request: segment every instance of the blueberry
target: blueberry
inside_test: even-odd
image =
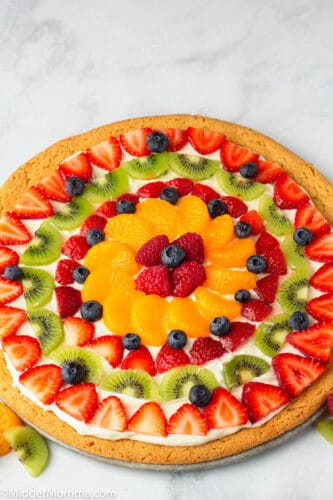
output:
[[[236,223],[235,228],[235,233],[237,237],[241,239],[246,238],[251,234],[252,228],[250,224],[246,222],[245,222],[240,221]]]
[[[61,370],[61,376],[64,382],[74,385],[83,382],[86,375],[86,371],[84,367],[80,364],[76,362],[72,361],[68,361],[63,364]]]
[[[217,199],[212,199],[214,200],[209,201],[207,207],[208,205],[208,210],[211,218],[215,218],[228,212],[228,209],[225,203],[221,200]]]
[[[89,300],[91,301],[84,302],[81,306],[80,310],[82,318],[88,321],[93,322],[97,321],[102,318],[103,313],[103,309],[102,305],[98,302],[93,300]]]
[[[65,180],[65,189],[66,193],[70,196],[75,196],[79,195],[83,192],[85,185],[84,181],[80,178],[75,176],[71,177],[70,177]]]
[[[164,200],[172,204],[176,204],[179,198],[179,193],[177,189],[173,187],[165,187],[167,188],[163,188],[160,193],[160,199],[163,200]]]
[[[180,247],[176,245],[169,245],[162,250],[161,255],[161,260],[162,264],[169,268],[175,268],[181,264],[185,257],[185,251]]]
[[[116,206],[117,215],[118,214],[131,214],[136,212],[136,208],[135,204],[131,201],[124,199],[117,201]]]
[[[13,265],[9,265],[11,266],[7,266],[4,270],[4,278],[15,281],[21,281],[23,277],[23,274],[21,268],[18,268],[20,267]]]
[[[91,229],[87,232],[86,239],[86,240],[89,246],[93,246],[105,240],[105,235],[103,231],[99,229]]]
[[[227,317],[221,316],[213,319],[210,323],[209,329],[212,334],[218,336],[222,336],[226,334],[227,334],[230,329],[231,325],[230,321]]]
[[[155,131],[148,135],[146,142],[148,149],[152,152],[159,153],[164,151],[168,148],[168,144],[169,142],[167,136],[161,132]]]
[[[141,344],[141,337],[138,335],[134,333],[127,333],[126,335],[122,337],[122,346],[126,349],[130,351],[131,351],[135,350],[139,348]]]
[[[243,176],[245,178],[250,178],[254,177],[257,173],[258,171],[258,167],[256,163],[252,162],[249,162],[242,165],[239,171],[242,177]]]
[[[82,284],[83,284],[90,273],[89,269],[83,266],[79,266],[74,269],[72,274],[73,278],[77,283]]]
[[[247,259],[246,267],[248,271],[258,274],[263,272],[266,270],[267,264],[265,258],[259,255],[253,255]]]
[[[296,330],[303,330],[309,327],[309,319],[307,314],[303,312],[299,311],[295,311],[297,312],[292,313],[288,321],[288,325],[291,329]]]
[[[180,330],[171,330],[168,334],[167,338],[167,342],[169,346],[175,349],[180,349],[184,347],[186,345],[187,341],[187,337],[184,331]]]
[[[207,406],[207,405],[211,399],[211,393],[208,388],[204,385],[200,384],[192,386],[192,387],[189,392],[189,399],[191,403],[198,407],[203,407]]]
[[[313,239],[313,235],[311,231],[305,227],[300,227],[295,230],[295,231],[293,235],[293,238],[296,243],[301,246],[305,246],[311,243],[312,239]]]
[[[244,289],[241,289],[237,291],[234,296],[235,300],[241,303],[244,303],[250,300],[251,296],[250,292],[249,291]]]

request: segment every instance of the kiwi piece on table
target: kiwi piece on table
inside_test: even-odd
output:
[[[29,245],[25,250],[20,259],[20,263],[24,265],[33,266],[46,265],[51,263],[58,259],[61,253],[62,243],[62,237],[59,231],[51,224],[47,221],[44,221],[36,231],[32,240]]]
[[[59,346],[64,338],[64,333],[62,321],[58,316],[51,311],[44,309],[39,309],[37,310],[29,311],[28,315],[28,319],[35,334],[38,338],[41,344],[42,351],[44,355],[47,355]]]
[[[92,202],[103,202],[111,199],[115,199],[122,194],[127,193],[129,185],[127,172],[123,168],[119,167],[110,172],[109,173],[96,178],[91,183],[87,184],[84,190],[83,195],[87,199]]]
[[[22,425],[12,427],[3,433],[10,446],[31,476],[36,477],[40,475],[47,465],[49,456],[47,444],[43,437],[34,429],[27,426]]]
[[[255,345],[266,355],[272,357],[276,355],[283,345],[285,341],[286,336],[291,330],[288,324],[289,314],[279,314],[272,317],[260,324],[257,328],[255,334]]]
[[[165,152],[163,153],[159,153],[143,157],[135,158],[122,164],[122,168],[126,170],[126,171],[132,178],[146,180],[155,178],[160,176],[166,173],[168,169],[169,162],[168,158],[169,154]]]
[[[281,244],[281,249],[283,253],[286,260],[287,265],[293,270],[310,272],[309,264],[307,259],[305,256],[304,247],[297,244],[294,240],[292,234],[284,238]]]
[[[270,365],[264,360],[258,357],[250,355],[236,355],[228,362],[223,365],[223,372],[226,385],[229,390],[231,390],[235,387],[246,383],[254,378],[264,374],[270,369]]]
[[[262,195],[266,187],[261,183],[260,183],[247,179],[236,174],[230,173],[225,170],[221,169],[216,174],[216,178],[218,183],[220,187],[226,194],[238,197],[242,200],[247,201],[255,199]]]
[[[192,365],[185,365],[183,366],[174,368],[168,371],[163,377],[160,383],[159,390],[161,398],[165,401],[181,398],[187,398],[192,387],[199,384],[206,386],[212,392],[218,385],[218,381],[212,372],[207,369]]]
[[[65,204],[61,210],[49,218],[49,221],[56,226],[59,230],[69,230],[74,229],[82,225],[86,218],[93,213],[94,209],[90,202],[86,199],[78,196],[73,198],[69,203]]]
[[[24,290],[24,295],[28,309],[40,307],[46,304],[51,300],[53,292],[54,286],[54,281],[52,276],[45,270],[25,267],[21,268],[23,275],[22,282]]]
[[[108,391],[127,395],[128,396],[140,399],[152,400],[156,400],[158,395],[157,387],[151,376],[146,372],[139,370],[115,370],[105,379],[102,385],[102,389]]]
[[[195,155],[174,153],[169,153],[169,168],[175,173],[181,177],[189,178],[196,181],[204,180],[210,178],[220,167],[219,161],[214,160]]]
[[[278,291],[277,296],[277,300],[284,312],[288,313],[292,313],[298,311],[306,312],[306,306],[308,298],[309,282],[309,274],[304,271],[300,271],[292,274],[282,283]]]
[[[278,236],[283,235],[287,235],[293,232],[293,226],[291,222],[284,213],[274,202],[272,198],[268,195],[263,195],[259,201],[259,213],[266,222],[266,226],[269,231]]]
[[[60,365],[62,365],[67,362],[74,362],[80,364],[83,368],[85,373],[84,382],[91,382],[97,385],[100,383],[103,373],[102,361],[99,355],[92,351],[87,349],[70,345],[63,345],[50,353],[50,358]]]
[[[333,444],[333,419],[331,418],[326,418],[316,423],[316,427],[317,429],[320,433],[329,443]]]

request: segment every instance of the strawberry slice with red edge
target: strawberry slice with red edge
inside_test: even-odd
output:
[[[117,215],[116,205],[116,201],[107,201],[98,207],[98,208],[95,213],[95,215],[98,215],[107,218],[107,219],[113,217]]]
[[[329,361],[333,343],[333,322],[325,321],[313,325],[301,331],[293,331],[287,335],[286,340],[303,354],[316,359],[321,362],[326,363]]]
[[[235,218],[239,217],[244,214],[248,211],[248,208],[246,204],[241,200],[237,198],[230,196],[223,196],[219,198],[226,204],[227,208],[227,212],[230,216]]]
[[[37,339],[27,335],[15,335],[9,337],[2,340],[2,344],[5,351],[15,368],[19,371],[23,371],[30,368],[34,366],[39,359],[41,355],[41,349],[39,341]]]
[[[0,307],[0,340],[15,334],[23,323],[26,321],[27,317],[26,311],[20,309],[4,305]]]
[[[258,170],[256,174],[252,179],[252,180],[266,184],[267,183],[272,183],[279,177],[285,174],[285,171],[278,165],[272,162],[265,160],[259,160],[257,164],[258,166]]]
[[[42,179],[38,186],[45,196],[50,199],[55,201],[66,202],[70,201],[71,197],[67,193],[65,189],[65,180],[58,169],[56,169],[50,174]]]
[[[310,244],[305,247],[305,253],[308,258],[315,261],[333,263],[333,233],[331,233],[320,235],[315,238]]]
[[[194,184],[192,180],[187,178],[175,178],[165,182],[166,186],[176,188],[180,196],[185,196],[192,193],[193,188]]]
[[[46,218],[50,216],[54,213],[53,207],[49,201],[38,187],[32,186],[22,197],[19,201],[15,206],[12,212],[14,214],[21,219],[41,219]]]
[[[117,198],[117,201],[121,200],[125,200],[130,201],[134,203],[134,205],[137,205],[139,202],[139,197],[137,194],[131,193],[125,193],[121,195]]]
[[[1,216],[0,221],[0,244],[5,245],[15,245],[24,244],[30,242],[31,238],[30,233],[26,227],[15,214],[7,213]]]
[[[196,338],[189,352],[190,358],[192,364],[201,365],[213,359],[221,357],[224,352],[224,350],[220,342],[209,337],[200,337]]]
[[[90,248],[86,240],[86,238],[80,235],[73,235],[67,239],[62,248],[62,253],[71,259],[76,260],[80,260],[84,258]]]
[[[231,172],[235,172],[239,170],[242,165],[249,162],[257,162],[258,158],[258,154],[234,143],[229,141],[225,141],[222,145],[221,150],[221,160],[225,169]]]
[[[163,373],[175,367],[190,364],[190,359],[186,352],[182,349],[177,349],[173,348],[166,343],[160,350],[156,358],[156,363],[157,373]]]
[[[278,275],[269,275],[264,277],[257,281],[256,286],[254,290],[257,294],[259,298],[266,302],[270,303],[274,302],[279,280]]]
[[[245,214],[240,216],[240,221],[245,222],[247,222],[251,227],[251,234],[253,235],[257,235],[264,232],[265,228],[264,221],[256,210],[251,210]]]
[[[320,267],[312,276],[309,283],[312,287],[324,292],[333,293],[333,263],[328,263]]]
[[[229,391],[222,387],[218,387],[213,391],[211,400],[204,409],[204,413],[209,429],[220,429],[228,427],[233,427],[243,425],[248,421],[248,414],[245,406],[232,395]]]
[[[293,209],[298,207],[302,203],[309,201],[309,197],[307,193],[290,177],[286,174],[281,176],[276,180],[273,198],[275,203],[279,208],[286,209]]]
[[[312,315],[315,319],[320,320],[333,320],[333,294],[325,294],[314,298],[307,303],[306,308],[307,312]]]
[[[18,264],[19,260],[19,256],[15,251],[10,248],[6,247],[0,247],[0,273],[3,273],[4,269],[8,266],[14,266]]]
[[[127,419],[125,410],[123,405],[121,401],[118,397],[114,396],[109,396],[101,401],[98,405],[96,410],[92,417],[88,422],[89,425],[95,426],[106,429],[113,430],[119,432],[124,432],[127,426]]]
[[[122,155],[122,151],[119,143],[116,138],[111,136],[107,139],[93,146],[86,151],[88,157],[90,161],[99,167],[109,171],[111,171],[119,166],[121,161]]]
[[[4,279],[6,278],[0,278],[0,305],[1,305],[9,303],[13,301],[21,295],[23,294],[23,287],[21,283],[16,281],[10,280]]]
[[[327,401],[327,407],[330,415],[333,416],[333,393],[332,393],[330,394],[329,395]]]
[[[243,304],[242,308],[241,315],[251,321],[258,322],[262,321],[267,318],[273,309],[271,305],[261,300],[254,299],[250,299],[249,301]]]
[[[262,255],[265,252],[274,248],[279,247],[279,242],[277,239],[267,232],[263,232],[259,237],[255,244],[257,253]]]
[[[211,187],[201,183],[195,183],[191,194],[198,197],[207,204],[212,200],[215,199],[221,199],[221,195]]]
[[[80,229],[80,235],[86,237],[89,230],[94,229],[99,229],[103,231],[105,226],[107,222],[106,218],[100,215],[93,214],[87,218],[83,224]]]
[[[98,403],[98,397],[96,387],[93,383],[81,383],[76,385],[68,387],[60,391],[56,394],[55,401],[59,408],[74,418],[78,420],[87,422],[91,419],[96,410]]]
[[[251,422],[254,423],[262,419],[274,411],[288,403],[289,398],[287,393],[279,387],[272,385],[259,382],[248,382],[243,387],[242,398],[242,402],[247,409]]]
[[[234,351],[243,345],[250,337],[254,335],[255,329],[255,325],[249,323],[236,321],[232,322],[229,330],[226,334],[220,337],[220,342],[224,351],[230,352]]]
[[[122,146],[126,152],[133,156],[139,157],[149,155],[150,151],[147,146],[147,138],[153,129],[146,127],[138,129],[133,130],[120,135],[120,142]]]
[[[145,371],[152,376],[156,374],[156,369],[154,361],[149,351],[145,346],[142,345],[137,349],[129,352],[124,359],[121,365],[121,369],[128,370],[128,369]]]
[[[265,272],[272,274],[281,275],[287,274],[287,267],[284,255],[279,247],[274,247],[276,248],[264,250],[260,254],[266,259],[267,266]]]
[[[316,360],[298,355],[289,353],[283,353],[275,356],[272,361],[272,365],[281,387],[287,392],[290,397],[295,397],[322,375],[325,370],[325,366]]]
[[[93,350],[98,354],[106,359],[109,364],[114,368],[120,365],[123,357],[123,353],[122,338],[116,335],[104,335],[90,342],[87,347]]]
[[[194,149],[198,152],[202,154],[209,154],[214,152],[221,147],[222,142],[225,140],[225,136],[217,132],[209,130],[205,130],[192,127],[188,127],[187,132],[189,141]]]
[[[81,292],[73,287],[67,286],[60,286],[55,288],[55,293],[57,305],[59,316],[63,319],[69,316],[73,316],[77,312],[80,307],[82,303],[81,296]]]
[[[170,417],[167,428],[168,433],[173,434],[198,435],[206,435],[208,431],[208,428],[206,420],[204,416],[197,407],[189,403],[185,403]]]
[[[133,415],[130,419],[128,423],[128,430],[132,432],[141,434],[161,436],[165,437],[167,434],[167,424],[166,419],[161,408],[159,404],[155,402],[147,402],[140,407]]]
[[[80,317],[70,316],[65,319],[63,323],[65,330],[69,335],[74,345],[81,347],[89,342],[93,337],[95,333],[95,326],[93,323],[86,321]]]
[[[297,209],[295,217],[295,228],[304,227],[308,228],[313,234],[321,234],[330,232],[330,225],[328,221],[317,209],[317,208],[309,203],[302,203]]]
[[[158,129],[158,130],[166,135],[168,139],[168,146],[167,151],[172,152],[178,151],[179,150],[184,147],[187,142],[188,139],[187,134],[187,130],[180,129],[176,128],[167,128],[165,129]]]
[[[65,179],[73,176],[78,177],[85,182],[89,182],[91,178],[92,174],[92,168],[88,158],[86,154],[84,152],[67,159],[59,165],[59,170]]]
[[[55,276],[56,281],[61,285],[68,285],[73,283],[74,281],[73,276],[73,272],[75,268],[79,266],[79,262],[69,259],[62,259],[58,261]]]
[[[61,369],[59,366],[52,364],[47,364],[45,365],[39,365],[29,369],[22,373],[19,378],[20,383],[25,386],[28,390],[44,404],[51,404],[63,383],[61,375]]]
[[[137,195],[141,198],[159,198],[162,189],[166,187],[166,183],[165,183],[161,181],[156,181],[149,183],[145,184],[138,189],[137,191]]]

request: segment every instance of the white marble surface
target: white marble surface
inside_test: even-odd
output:
[[[333,2],[329,0],[215,0],[211,1],[187,0],[131,0],[0,0],[0,181],[4,180],[16,167],[54,141],[105,123],[130,117],[177,112],[198,113],[240,123],[266,133],[313,163],[332,181],[333,175],[330,165],[333,157],[333,97],[332,34]],[[84,458],[51,443],[51,463],[41,478],[33,480],[24,473],[13,454],[0,459],[0,498],[28,498],[47,497],[41,490],[49,488],[48,496],[66,499],[66,494],[80,498],[89,491],[91,498],[106,498],[108,490],[119,500],[140,499],[252,499],[328,500],[332,498],[331,480],[333,449],[311,428],[285,445],[245,462],[210,471],[178,474],[136,471],[114,467]]]

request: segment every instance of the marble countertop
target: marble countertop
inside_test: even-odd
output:
[[[331,51],[333,40],[332,28],[333,2],[329,0],[252,0],[170,1],[146,0],[57,0],[0,0],[0,182],[4,181],[15,168],[55,141],[105,123],[136,116],[175,113],[203,114],[246,125],[274,138],[313,164],[332,181],[333,131],[333,69]],[[284,445],[240,463],[208,471],[185,473],[166,473],[130,470],[93,461],[51,443],[51,462],[45,473],[36,480],[27,476],[13,454],[0,458],[0,498],[52,498],[94,498],[182,500],[221,499],[314,499],[332,499],[331,482],[333,448],[311,427]]]

